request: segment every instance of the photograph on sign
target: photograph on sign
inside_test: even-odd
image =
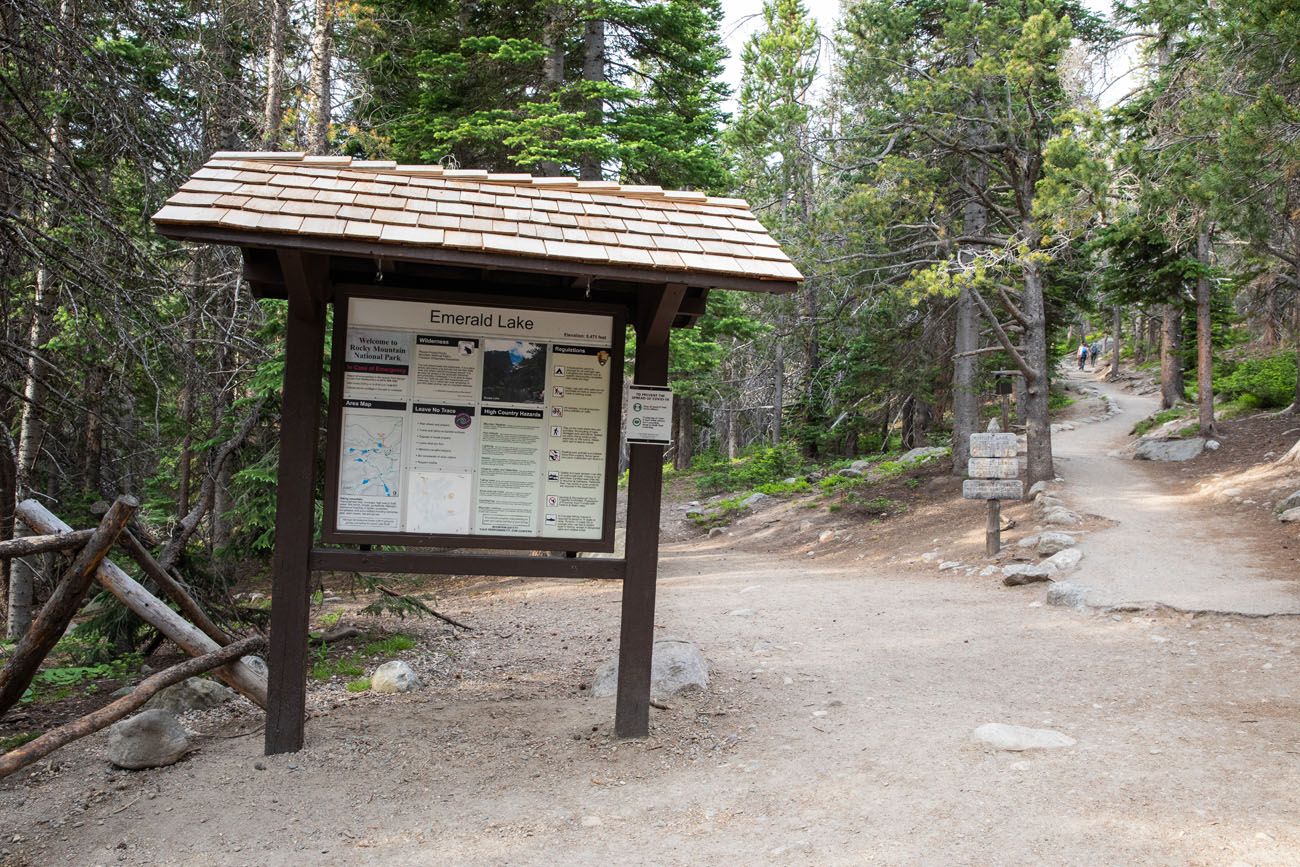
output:
[[[624,336],[613,315],[360,297],[349,297],[343,323],[341,388],[331,426],[332,481],[325,536],[334,541],[359,541],[370,533],[392,542],[403,536],[515,538],[594,541],[605,539],[609,481],[610,424],[617,381],[615,342]]]

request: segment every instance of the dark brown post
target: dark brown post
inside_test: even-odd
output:
[[[664,446],[633,443],[630,447],[630,468],[627,511],[626,576],[623,585],[615,730],[619,737],[645,737],[648,733],[661,496]],[[642,295],[636,324],[637,342],[634,383],[638,385],[668,385],[668,343],[671,326],[685,292],[684,285],[666,285],[661,296]]]
[[[1001,548],[1000,533],[1000,499],[988,499],[988,506],[986,532],[986,555],[991,556],[998,554]]]
[[[273,577],[265,754],[300,751],[304,741],[305,691],[309,603],[309,559],[314,527],[314,484],[324,343],[326,271],[322,260],[289,250],[280,250],[279,256],[289,300],[281,422],[276,517],[276,540],[272,563]]]

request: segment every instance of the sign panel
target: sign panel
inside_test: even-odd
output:
[[[334,383],[340,385],[327,453],[333,462],[325,531],[327,541],[418,543],[425,541],[483,544],[481,539],[517,539],[522,544],[505,547],[549,547],[534,540],[607,540],[613,444],[610,426],[621,377],[622,326],[617,316],[487,305],[350,297],[336,335]]]
[[[993,479],[1013,479],[1019,476],[1019,461],[1017,457],[997,458],[989,458],[973,457],[968,460],[968,473],[972,478]]]
[[[968,479],[963,482],[963,497],[970,499],[1023,499],[1023,483],[1017,480]]]
[[[1018,453],[1018,436],[1014,433],[976,433],[970,435],[970,456],[974,458],[979,457],[990,458],[1015,457]]]
[[[671,444],[673,396],[670,387],[633,385],[628,390],[628,423],[625,437],[628,443],[666,445]]]

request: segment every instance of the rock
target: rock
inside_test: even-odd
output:
[[[1216,440],[1210,439],[1205,442],[1205,449],[1211,451],[1217,451],[1221,447],[1221,443]]]
[[[769,498],[767,497],[769,496],[761,492],[755,492],[741,501],[740,505],[744,508],[751,508],[755,505]]]
[[[1297,491],[1284,498],[1277,503],[1275,507],[1276,511],[1281,512],[1285,512],[1296,508],[1300,508],[1300,490]]]
[[[857,478],[863,476],[863,471],[851,467],[847,467],[838,471],[837,475],[849,478]]]
[[[416,689],[421,685],[419,677],[405,661],[393,660],[380,665],[371,676],[371,691],[385,694],[409,692]]]
[[[191,747],[187,733],[173,713],[160,709],[149,709],[119,722],[111,727],[108,738],[107,757],[117,767],[133,770],[171,765],[184,757]]]
[[[947,561],[941,562],[938,568],[939,571],[947,571],[961,568],[963,565],[961,561],[954,560],[952,561]]]
[[[1046,604],[1063,607],[1082,608],[1087,606],[1087,595],[1090,589],[1085,586],[1068,582],[1055,582],[1047,589]]]
[[[1204,451],[1206,443],[1204,438],[1195,437],[1186,439],[1145,438],[1138,441],[1134,456],[1135,460],[1144,460],[1166,462],[1179,462],[1193,459]]]
[[[134,691],[135,687],[134,685],[129,684],[117,689],[109,696],[114,699],[124,697]]]
[[[945,447],[918,447],[910,450],[898,458],[897,462],[901,464],[922,464],[946,456],[950,450]]]
[[[836,531],[833,529],[828,529],[821,532],[818,537],[818,543],[828,543],[836,539]]]
[[[192,677],[159,692],[145,704],[145,709],[156,709],[176,714],[214,708],[236,697],[236,693],[230,688],[211,680],[196,677]]]
[[[724,534],[725,531],[720,527],[711,527],[708,532],[708,538],[715,538]]]
[[[1021,538],[1016,545],[1021,548],[1031,549],[1036,547],[1041,536],[1036,534]]]
[[[1044,513],[1056,509],[1064,509],[1065,505],[1063,501],[1045,494],[1040,494],[1036,499],[1034,505],[1037,510]]]
[[[856,470],[860,473],[866,472],[871,467],[871,462],[864,460],[855,460],[850,465],[850,469]]]
[[[269,677],[269,669],[265,660],[258,656],[246,656],[242,658],[242,662],[264,678]]]
[[[1032,583],[1051,581],[1053,576],[1057,571],[1055,567],[1044,564],[1013,563],[1003,567],[1003,584],[1007,586],[1019,586]]]
[[[973,740],[1007,751],[1022,751],[1032,749],[1049,749],[1069,747],[1076,744],[1076,740],[1059,732],[1048,729],[1038,729],[998,723],[987,723],[976,728],[972,734]]]
[[[1047,490],[1047,481],[1038,481],[1031,486],[1028,492],[1028,495],[1031,499],[1041,493],[1045,493]]]
[[[1045,524],[1056,526],[1074,526],[1082,522],[1078,515],[1068,510],[1061,508],[1056,508],[1044,513],[1043,520]]]
[[[1066,571],[1077,566],[1083,557],[1083,553],[1078,548],[1070,547],[1061,550],[1054,554],[1044,561],[1042,565],[1046,565],[1051,564],[1057,571]]]
[[[1031,538],[1035,540],[1032,546],[1040,556],[1051,556],[1066,549],[1074,547],[1077,543],[1075,538],[1067,533],[1055,532],[1046,532]]]
[[[1300,507],[1287,510],[1278,516],[1279,521],[1289,523],[1296,522],[1300,522]]]
[[[654,699],[661,700],[688,689],[707,689],[709,681],[707,660],[695,643],[673,638],[660,638],[654,642],[652,654],[651,693]],[[596,671],[591,688],[591,695],[599,697],[614,696],[617,688],[618,662],[616,657],[603,665]]]

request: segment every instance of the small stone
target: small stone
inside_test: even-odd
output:
[[[720,527],[714,527],[709,529],[708,534],[708,538],[715,538],[723,535],[725,531]]]
[[[197,677],[192,677],[159,692],[146,703],[145,708],[165,710],[175,714],[215,708],[236,697],[236,693],[231,689],[214,681]]]
[[[1046,532],[1035,537],[1034,549],[1040,556],[1052,556],[1066,549],[1074,547],[1077,543],[1073,536],[1063,532]]]
[[[1032,583],[1051,581],[1056,571],[1055,567],[1045,564],[1013,563],[1002,568],[1003,576],[1003,584],[1007,586],[1019,586]]]
[[[739,608],[727,612],[728,616],[736,616],[740,617],[751,616],[755,614],[754,610],[750,608]]]
[[[254,762],[254,768],[259,771],[263,771],[266,770],[266,766],[264,762],[260,761]]]
[[[133,770],[170,765],[181,759],[191,748],[187,733],[173,714],[162,709],[149,709],[119,722],[110,729],[107,748],[108,759],[117,767]]]
[[[1216,440],[1210,439],[1205,442],[1205,449],[1211,451],[1217,451],[1221,447],[1221,443]]]
[[[1289,523],[1300,522],[1300,507],[1287,510],[1278,516],[1279,521]]]
[[[1275,506],[1275,510],[1279,512],[1285,512],[1296,508],[1300,508],[1300,490],[1298,490],[1279,501]]]
[[[1080,524],[1081,520],[1077,514],[1065,509],[1058,508],[1047,512],[1043,517],[1043,522],[1048,525],[1057,526],[1074,526]]]
[[[1038,729],[998,723],[989,723],[977,727],[971,735],[974,740],[1006,751],[1022,751],[1032,749],[1051,749],[1075,746],[1076,740],[1059,732],[1048,729]]]
[[[961,561],[945,561],[941,563],[938,568],[939,571],[946,571],[958,569],[963,565]]]
[[[1064,607],[1081,608],[1087,605],[1086,597],[1090,589],[1082,585],[1065,582],[1055,582],[1048,589],[1045,602],[1049,605]]]
[[[417,689],[421,684],[418,676],[405,661],[393,660],[380,665],[371,676],[371,691],[382,694],[403,693]]]
[[[836,536],[836,531],[833,529],[829,529],[821,532],[818,537],[818,542],[824,544],[835,540]]]
[[[1083,557],[1083,553],[1077,548],[1065,548],[1048,558],[1042,565],[1052,565],[1057,571],[1066,571],[1077,566]]]

